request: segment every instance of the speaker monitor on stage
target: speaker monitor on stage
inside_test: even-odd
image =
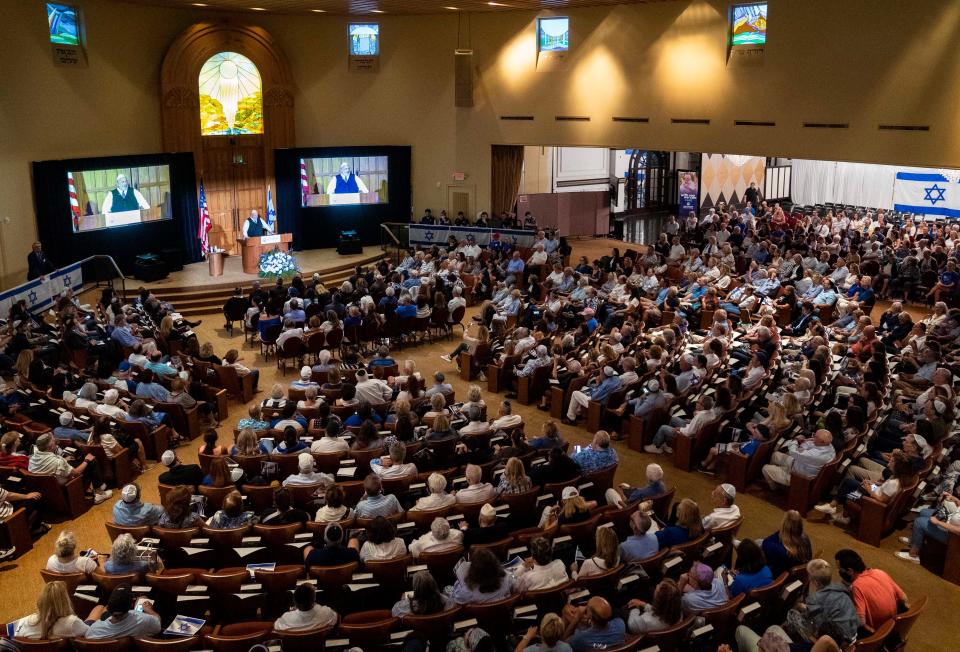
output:
[[[339,254],[344,255],[362,254],[363,250],[362,244],[356,231],[350,230],[340,231],[340,233],[337,250]]]

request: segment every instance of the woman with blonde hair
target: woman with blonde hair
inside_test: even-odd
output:
[[[230,456],[255,456],[261,454],[259,447],[259,441],[254,430],[250,428],[244,428],[239,431],[236,438],[235,443],[230,452]]]
[[[512,457],[507,460],[504,471],[496,488],[496,493],[498,496],[504,494],[517,494],[529,491],[532,487],[531,479],[527,475],[523,464],[519,458]]]
[[[602,527],[596,530],[595,539],[595,555],[584,560],[578,571],[576,562],[571,563],[571,573],[574,578],[586,577],[603,573],[616,567],[620,562],[619,540],[614,527]]]
[[[661,529],[656,532],[660,550],[684,543],[695,539],[703,534],[703,528],[699,505],[690,498],[685,498],[679,504],[676,511],[676,523]]]
[[[66,584],[62,581],[53,581],[44,585],[37,599],[37,612],[20,619],[13,624],[13,636],[18,638],[33,639],[68,638],[84,636],[90,627],[74,613]]]
[[[591,512],[597,505],[596,501],[586,501],[580,494],[576,487],[570,486],[564,488],[561,494],[560,504],[556,506],[547,506],[544,510],[538,527],[545,528],[588,520],[592,516]]]
[[[784,513],[779,530],[770,535],[762,540],[761,547],[770,569],[774,577],[785,571],[789,571],[794,567],[809,562],[812,558],[812,543],[804,531],[804,520],[798,511],[790,510]]]
[[[46,570],[62,573],[75,573],[79,572],[89,574],[99,566],[97,556],[91,557],[85,554],[78,556],[76,539],[73,531],[61,531],[55,542],[55,553],[48,558],[46,565]]]
[[[480,408],[487,407],[482,397],[482,391],[479,385],[469,385],[467,400],[462,407],[462,411],[466,412],[470,406],[476,406]]]
[[[17,358],[15,366],[16,370],[15,383],[18,388],[25,389],[29,389],[30,368],[34,359],[34,353],[32,349],[26,348],[20,352]]]
[[[463,332],[463,341],[450,354],[439,356],[446,362],[456,362],[459,367],[459,357],[460,353],[465,351],[475,355],[478,346],[482,344],[490,344],[490,332],[486,325],[473,323]],[[470,328],[476,326],[476,337],[468,335]],[[480,314],[484,314],[482,309]]]
[[[536,650],[544,652],[563,652],[570,649],[562,640],[566,632],[565,624],[560,616],[554,613],[548,613],[543,617],[539,629],[539,634],[542,644],[535,646]],[[521,652],[527,649],[538,632],[537,627],[531,626],[516,647],[515,652]]]

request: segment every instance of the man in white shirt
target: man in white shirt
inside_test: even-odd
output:
[[[462,544],[463,533],[459,530],[451,530],[449,523],[446,518],[438,517],[431,523],[430,531],[412,542],[409,547],[410,552],[416,560],[422,552],[437,552],[454,548]]]
[[[636,382],[639,378],[635,370],[636,368],[636,359],[630,356],[628,356],[621,359],[621,366],[624,371],[620,374],[621,386],[626,387]]]
[[[477,405],[470,405],[466,412],[467,417],[469,420],[468,424],[459,429],[460,435],[469,435],[486,434],[491,431],[491,426],[487,422],[482,420],[482,409]]]
[[[463,291],[461,286],[458,285],[453,287],[452,293],[454,297],[449,301],[447,306],[449,315],[448,319],[452,317],[454,312],[461,307],[466,307],[466,302],[462,296]]]
[[[515,335],[517,339],[514,349],[514,353],[521,356],[534,347],[538,341],[531,335],[529,329],[525,327],[521,327],[516,330]]]
[[[714,505],[714,510],[703,518],[703,527],[708,530],[716,529],[731,525],[741,518],[739,506],[735,505],[736,490],[733,485],[725,483],[717,486],[711,494],[711,499]]]
[[[274,629],[280,631],[300,631],[328,627],[333,627],[337,624],[339,619],[337,613],[328,607],[316,604],[315,587],[309,583],[305,583],[298,586],[293,593],[294,608],[281,616],[275,621]]]
[[[284,320],[284,329],[277,338],[276,343],[276,348],[278,351],[282,350],[284,343],[291,338],[298,338],[302,340],[303,334],[303,328],[294,328],[294,322],[291,320]]]
[[[74,467],[63,457],[58,454],[58,449],[56,440],[50,432],[37,437],[34,451],[29,460],[28,469],[31,473],[50,475],[54,476],[60,484],[66,484],[72,477],[83,476],[86,483],[93,485],[95,505],[112,497],[112,491],[108,490],[102,480],[96,458],[91,454],[85,455],[82,462]]]
[[[835,458],[836,453],[832,444],[833,438],[832,433],[827,430],[817,430],[812,440],[807,440],[802,435],[790,441],[786,452],[775,451],[771,458],[771,463],[764,466],[762,472],[772,490],[789,486],[793,472],[808,478],[815,478],[822,467]]]
[[[339,168],[339,174],[331,179],[328,183],[326,189],[328,195],[339,194],[364,193],[370,193],[364,182],[360,177],[353,173],[349,162],[343,161]]]
[[[366,401],[373,405],[390,401],[393,395],[393,391],[386,382],[375,378],[369,375],[365,369],[359,369],[356,373],[356,398],[360,401]]]
[[[292,485],[333,484],[334,478],[328,474],[315,472],[314,467],[314,457],[309,453],[300,453],[298,456],[298,465],[299,473],[287,477],[282,484],[286,486]]]
[[[482,482],[482,470],[479,466],[472,464],[466,466],[465,475],[469,485],[455,493],[457,503],[471,503],[486,502],[492,500],[495,494],[495,488],[489,483]]]
[[[465,240],[461,242],[459,250],[466,258],[479,258],[482,252],[481,248],[474,242],[469,243]]]
[[[537,537],[532,540],[529,546],[531,555],[516,571],[514,575],[517,591],[521,593],[552,588],[566,582],[569,578],[566,567],[561,559],[553,559],[552,543],[544,537]]]
[[[328,420],[324,436],[314,441],[311,446],[311,451],[315,453],[346,453],[349,449],[349,443],[344,439],[340,439],[339,434],[342,426],[340,421],[333,416]]]
[[[149,209],[150,205],[139,191],[135,188],[130,187],[124,174],[119,174],[116,178],[116,187],[107,194],[104,200],[100,211],[105,214],[135,210],[137,211]]]
[[[689,423],[680,417],[672,417],[670,424],[661,426],[655,435],[651,444],[644,446],[645,452],[656,454],[663,453],[672,454],[672,449],[669,445],[676,436],[695,437],[700,430],[717,418],[712,397],[708,396],[701,396],[696,404],[694,414]]]
[[[515,427],[523,422],[522,416],[512,414],[512,407],[509,401],[503,401],[500,406],[498,418],[492,421],[490,426],[493,430],[497,430]]]
[[[380,477],[386,479],[398,479],[410,477],[415,478],[418,472],[415,463],[404,463],[406,450],[404,445],[400,443],[395,443],[389,447],[389,456],[382,456],[371,461],[371,469]]]

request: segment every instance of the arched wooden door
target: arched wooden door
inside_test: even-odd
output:
[[[234,25],[226,22],[212,22],[193,25],[182,33],[170,47],[164,60],[161,75],[163,134],[164,147],[169,151],[193,151],[198,173],[203,179],[212,223],[209,242],[234,254],[240,253],[236,241],[243,221],[253,208],[265,214],[267,185],[275,187],[273,149],[295,146],[293,107],[293,85],[288,62],[279,47],[265,30],[259,27]],[[233,129],[213,135],[204,135],[202,126],[211,131],[208,120],[201,120],[201,108],[210,102],[200,91],[200,75],[205,63],[219,53],[236,53],[251,62],[259,74],[262,106],[262,134]],[[222,104],[227,108],[230,98],[224,98]],[[225,107],[224,112],[234,119],[230,110]]]

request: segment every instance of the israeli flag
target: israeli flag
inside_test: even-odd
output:
[[[272,190],[270,186],[268,186],[267,199],[267,210],[266,221],[271,230],[276,231],[276,224],[277,216],[272,197]]]
[[[960,182],[949,179],[939,172],[898,172],[895,179],[894,190],[894,210],[922,215],[939,216],[954,218],[960,218]]]

